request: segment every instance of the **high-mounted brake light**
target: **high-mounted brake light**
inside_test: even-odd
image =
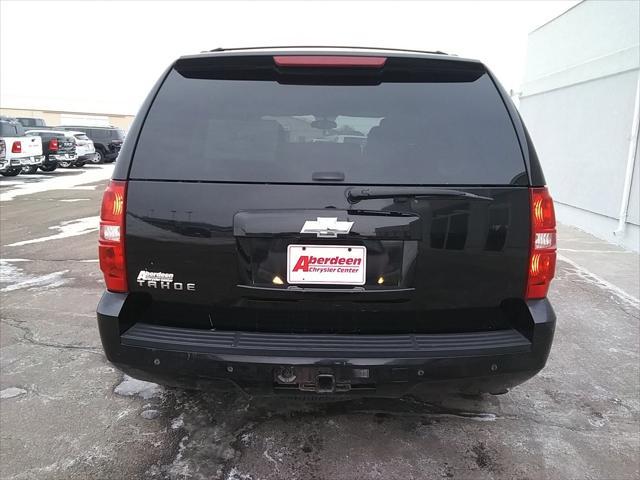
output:
[[[380,68],[384,66],[386,61],[386,57],[364,56],[336,56],[314,55],[307,55],[303,56],[297,55],[288,55],[284,56],[273,56],[275,64],[279,67],[314,67],[319,68],[323,67],[338,68]]]
[[[12,153],[21,153],[22,151],[21,141],[14,141],[12,145]]]
[[[103,273],[107,289],[114,292],[128,292],[124,240],[125,213],[126,201],[126,182],[113,180],[108,185],[104,193],[101,209],[99,237],[99,255],[100,267]]]
[[[58,151],[59,146],[58,141],[56,138],[54,138],[49,141],[49,150],[54,152],[57,151]]]
[[[556,222],[553,201],[546,187],[530,189],[531,229],[531,240],[526,295],[526,299],[532,299],[543,298],[547,296],[548,290],[555,273],[556,259]]]

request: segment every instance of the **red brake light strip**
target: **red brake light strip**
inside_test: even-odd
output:
[[[307,67],[320,68],[324,67],[337,68],[380,68],[384,66],[386,61],[386,57],[364,56],[336,56],[314,55],[287,55],[283,56],[273,56],[275,64],[279,67]]]

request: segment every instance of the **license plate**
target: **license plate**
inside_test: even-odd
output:
[[[366,278],[366,248],[362,246],[305,245],[289,245],[287,253],[287,280],[289,284],[320,284],[343,285],[364,285]]]

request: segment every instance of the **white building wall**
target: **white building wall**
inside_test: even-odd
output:
[[[520,110],[530,132],[542,164],[547,182],[555,200],[558,219],[607,240],[637,251],[640,247],[639,189],[637,152],[624,235],[616,235],[626,173],[640,70],[640,2],[603,1],[587,0],[530,34],[525,79],[520,100]]]

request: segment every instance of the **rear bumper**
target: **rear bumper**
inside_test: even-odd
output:
[[[0,160],[0,172],[3,172],[12,168],[20,167],[21,166],[18,160],[16,163],[15,159],[12,163],[12,161],[7,159],[2,159],[4,160]]]
[[[549,353],[555,329],[555,313],[546,299],[526,303],[533,325],[526,335],[515,329],[486,332],[444,334],[344,335],[294,334],[217,331],[168,327],[139,323],[124,328],[120,320],[128,295],[106,292],[97,308],[99,330],[107,358],[120,369],[134,377],[163,384],[193,388],[240,388],[251,394],[300,393],[299,384],[288,385],[276,380],[283,367],[292,367],[299,377],[313,377],[317,375],[332,375],[337,384],[347,385],[349,393],[385,396],[400,396],[422,388],[471,393],[489,392],[498,393],[526,381],[543,368]]]
[[[74,154],[69,154],[67,155],[63,154],[52,154],[49,156],[49,160],[54,160],[59,163],[60,162],[74,162],[78,160],[78,156]]]
[[[23,166],[37,166],[41,165],[44,161],[45,159],[44,155],[37,155],[29,157],[21,158],[19,163]]]

